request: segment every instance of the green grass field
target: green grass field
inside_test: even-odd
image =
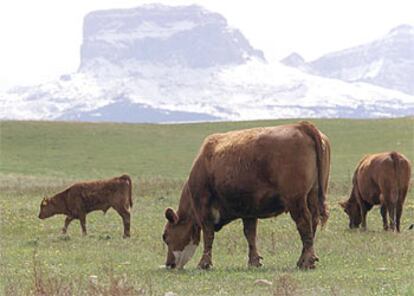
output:
[[[258,245],[265,264],[261,269],[247,269],[247,244],[244,238],[240,221],[232,222],[216,235],[213,251],[213,270],[199,271],[196,266],[201,255],[201,246],[184,271],[170,271],[160,267],[165,262],[166,250],[161,239],[162,230],[165,223],[164,209],[169,206],[177,208],[181,185],[187,176],[193,160],[204,137],[212,133],[261,126],[277,125],[296,121],[289,120],[171,125],[151,125],[0,121],[0,292],[6,295],[164,295],[168,290],[180,295],[414,295],[414,231],[406,230],[414,221],[414,195],[412,189],[408,195],[402,219],[402,234],[384,233],[378,207],[368,214],[368,232],[347,230],[347,218],[336,203],[348,195],[353,171],[358,161],[364,154],[392,150],[398,150],[414,161],[414,118],[384,120],[316,120],[312,121],[332,140],[332,162],[329,198],[331,216],[325,229],[317,233],[316,250],[321,260],[314,271],[301,271],[295,268],[301,249],[300,238],[289,215],[259,221]],[[75,181],[116,176],[124,173],[130,174],[134,182],[134,204],[132,220],[132,238],[123,240],[121,218],[112,209],[104,216],[101,211],[87,215],[88,237],[82,237],[78,221],[72,223],[66,236],[59,235],[65,217],[59,216],[40,221],[37,217],[41,199],[62,190]],[[273,282],[272,286],[254,285],[256,279],[266,279]]]

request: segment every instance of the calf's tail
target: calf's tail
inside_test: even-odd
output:
[[[131,176],[129,176],[125,174],[120,177],[119,178],[123,180],[127,181],[129,189],[127,190],[129,190],[128,195],[129,193],[128,199],[129,197],[129,206],[131,207],[133,206],[132,193],[132,181],[130,177]]]

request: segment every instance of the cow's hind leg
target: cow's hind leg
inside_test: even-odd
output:
[[[399,232],[400,232],[400,221],[403,209],[403,205],[401,201],[398,201],[396,207],[396,231]]]
[[[391,203],[387,205],[387,207],[389,215],[390,221],[389,223],[391,231],[395,231],[396,225],[396,205],[392,203]]]
[[[297,263],[297,266],[302,269],[311,269],[315,268],[315,261],[319,261],[314,251],[313,244],[313,239],[314,235],[312,223],[312,216],[310,211],[309,211],[305,197],[297,199],[295,203],[291,206],[290,210],[290,214],[293,219],[296,223],[297,228],[302,240],[303,246],[302,253]]]
[[[320,215],[318,201],[317,189],[312,189],[308,196],[307,202],[312,218],[312,227],[313,239],[315,239],[316,232],[320,219]],[[319,259],[315,252],[314,254],[316,262],[320,260]]]
[[[383,228],[386,232],[388,230],[388,226],[387,211],[387,207],[384,205],[382,205],[380,210],[382,218],[383,224]]]
[[[396,215],[396,226],[397,232],[400,232],[400,221],[402,214],[403,210],[403,206],[406,196],[408,190],[408,186],[404,186],[400,192],[399,193],[399,198],[397,202]]]
[[[122,218],[123,222],[124,230],[123,238],[131,237],[130,236],[130,213],[129,209],[123,208],[115,208],[115,209]]]
[[[249,249],[249,258],[248,265],[252,267],[258,267],[262,266],[260,259],[264,259],[258,254],[256,244],[257,222],[258,221],[255,217],[251,219],[243,219],[243,226],[244,234],[247,240]]]
[[[62,234],[66,234],[67,230],[68,227],[72,220],[73,222],[74,218],[70,216],[67,216],[64,223],[64,227],[62,229]]]
[[[392,191],[388,191],[390,192],[384,192],[384,197],[385,205],[386,205],[389,216],[389,226],[391,230],[391,231],[395,231],[396,225],[396,210],[398,198],[395,197],[396,194]]]
[[[214,238],[214,224],[210,223],[207,223],[202,225],[203,236],[204,248],[202,257],[198,265],[199,268],[204,269],[208,269],[213,266],[212,265],[212,249]]]

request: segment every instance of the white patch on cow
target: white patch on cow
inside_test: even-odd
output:
[[[176,267],[180,269],[183,268],[186,263],[191,259],[194,254],[197,247],[197,245],[193,243],[192,239],[189,244],[181,251],[173,251],[175,258]]]
[[[213,219],[214,224],[218,224],[220,221],[220,213],[218,209],[214,208],[213,209],[212,207],[211,212]]]

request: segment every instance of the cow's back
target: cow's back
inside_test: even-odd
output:
[[[380,199],[383,198],[383,194],[389,194],[396,195],[402,186],[408,187],[411,173],[410,164],[409,160],[406,157],[399,153],[393,152],[385,152],[365,156],[360,162],[355,172],[354,182],[363,197],[368,200],[372,198],[372,203],[377,204],[382,203]]]
[[[190,186],[195,187],[205,187],[214,188],[215,192],[220,198],[255,199],[265,198],[269,195],[276,195],[285,196],[307,192],[317,182],[317,176],[315,144],[311,138],[305,134],[295,125],[286,125],[284,126],[252,129],[213,135],[206,139],[194,164],[190,176]]]
[[[73,185],[69,188],[70,200],[72,202],[78,207],[79,202],[88,213],[95,210],[102,210],[106,211],[109,207],[112,207],[126,203],[129,203],[128,196],[129,198],[129,184],[127,181],[120,178],[112,178],[114,179],[96,181],[77,183]]]

